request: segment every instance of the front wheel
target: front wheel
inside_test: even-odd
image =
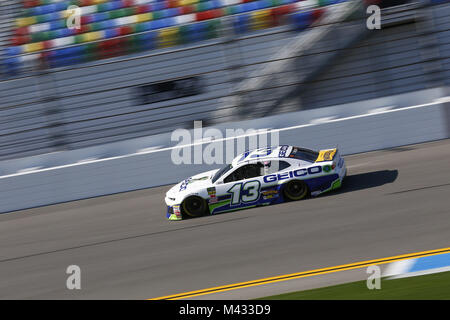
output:
[[[203,198],[196,196],[191,196],[184,200],[182,204],[183,211],[187,216],[194,217],[198,217],[204,215],[206,212],[207,205],[205,200]]]
[[[284,194],[287,199],[292,200],[300,200],[306,197],[308,193],[308,188],[305,182],[298,180],[293,180],[288,182],[284,188]]]

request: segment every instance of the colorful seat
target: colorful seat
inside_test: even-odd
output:
[[[24,14],[15,21],[17,27],[11,40],[11,46],[6,49],[6,64],[9,72],[17,71],[22,63],[44,58],[50,67],[55,67],[117,56],[135,52],[186,44],[219,37],[222,24],[221,17],[231,16],[233,28],[238,35],[279,25],[283,16],[290,15],[290,21],[300,30],[309,26],[321,13],[319,7],[343,1],[335,0],[156,0],[23,0]],[[77,6],[81,14],[79,28],[68,28],[67,21],[72,18],[69,10],[70,6]]]

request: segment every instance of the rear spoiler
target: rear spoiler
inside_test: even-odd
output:
[[[335,157],[338,152],[336,147],[333,149],[320,150],[319,153],[319,154],[315,162],[317,162],[332,161]]]

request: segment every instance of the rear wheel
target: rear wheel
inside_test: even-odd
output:
[[[206,202],[203,198],[196,196],[191,196],[184,200],[182,204],[183,212],[184,213],[188,216],[192,217],[196,217],[204,215],[206,212],[207,206]]]
[[[308,193],[308,188],[305,182],[298,180],[293,180],[288,182],[284,188],[284,194],[287,199],[292,200],[300,200],[306,197]]]

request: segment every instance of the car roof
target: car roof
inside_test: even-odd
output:
[[[232,162],[232,166],[235,167],[240,165],[245,162],[252,160],[271,160],[286,159],[292,150],[293,147],[288,145],[280,145],[282,146],[269,147],[256,149],[249,151],[243,153],[234,158]]]

